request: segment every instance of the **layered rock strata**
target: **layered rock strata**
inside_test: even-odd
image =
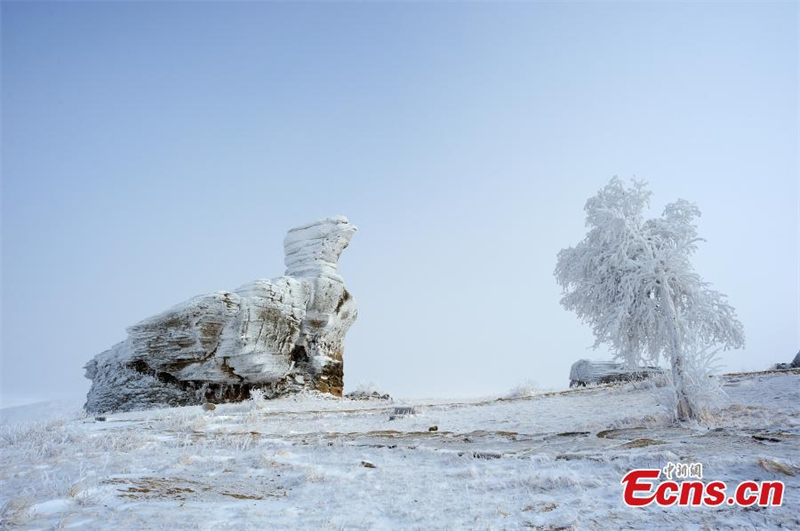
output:
[[[267,396],[273,397],[309,388],[341,397],[343,385],[343,350],[345,334],[357,317],[356,305],[338,271],[338,259],[357,229],[345,217],[332,217],[290,229],[284,240],[286,276],[270,280],[256,280],[233,291],[219,291],[196,297],[130,327],[127,339],[95,357],[85,367],[87,376],[92,382],[85,407],[88,412],[125,411],[148,408],[244,400],[255,389],[262,389]]]

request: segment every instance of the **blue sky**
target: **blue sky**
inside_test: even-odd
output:
[[[760,369],[792,358],[800,346],[800,185],[798,117],[798,4],[790,2],[619,3],[28,3],[2,2],[2,395],[5,403],[86,393],[82,364],[125,337],[125,327],[191,296],[283,274],[282,237],[290,226],[334,214],[345,214],[361,229],[342,258],[341,271],[359,304],[359,318],[346,339],[345,386],[371,381],[398,396],[459,396],[501,393],[525,379],[554,389],[566,386],[570,364],[582,357],[606,357],[606,351],[590,351],[591,331],[559,306],[559,289],[552,276],[556,253],[584,237],[583,202],[613,176],[645,178],[654,190],[653,215],[678,196],[700,204],[700,234],[707,239],[696,257],[697,270],[730,298],[746,328],[747,348],[724,355],[728,369]]]

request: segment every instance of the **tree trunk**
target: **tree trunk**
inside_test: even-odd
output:
[[[664,304],[665,314],[670,332],[670,357],[674,386],[675,386],[677,402],[677,419],[683,421],[696,417],[696,413],[686,393],[684,382],[684,357],[680,340],[679,327],[677,319],[677,314],[667,280],[665,275],[662,274],[661,282],[662,300]]]

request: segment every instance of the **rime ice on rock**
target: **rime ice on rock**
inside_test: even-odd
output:
[[[264,389],[269,397],[304,389],[314,389],[341,397],[343,386],[343,346],[345,334],[357,317],[355,301],[345,287],[336,263],[357,228],[341,216],[316,221],[290,230],[284,240],[286,275],[272,280],[256,280],[231,292],[223,291],[198,296],[128,328],[127,339],[95,357],[86,366],[86,377],[93,381],[85,407],[88,412],[143,409],[154,407],[201,404],[207,401],[235,401],[247,398],[252,388]]]
[[[570,371],[570,387],[576,387],[594,384],[605,384],[610,383],[643,380],[665,372],[660,367],[641,367],[631,368],[622,363],[607,361],[596,361],[581,359],[573,364]]]

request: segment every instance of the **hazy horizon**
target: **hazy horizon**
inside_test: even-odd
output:
[[[529,379],[544,388],[566,388],[570,365],[580,358],[609,359],[608,350],[591,351],[591,329],[561,307],[553,271],[558,250],[578,243],[585,235],[583,203],[614,176],[647,180],[653,192],[651,216],[679,197],[697,203],[702,212],[696,270],[729,298],[746,330],[746,349],[721,354],[726,370],[759,370],[792,359],[800,347],[800,142],[797,3],[635,3],[1,3],[2,19],[2,308],[1,405],[86,394],[83,364],[126,337],[124,328],[193,296],[284,274],[282,239],[289,227],[341,213],[360,228],[341,257],[340,271],[358,304],[359,318],[346,336],[345,391],[370,381],[398,397],[451,397],[501,394]]]

